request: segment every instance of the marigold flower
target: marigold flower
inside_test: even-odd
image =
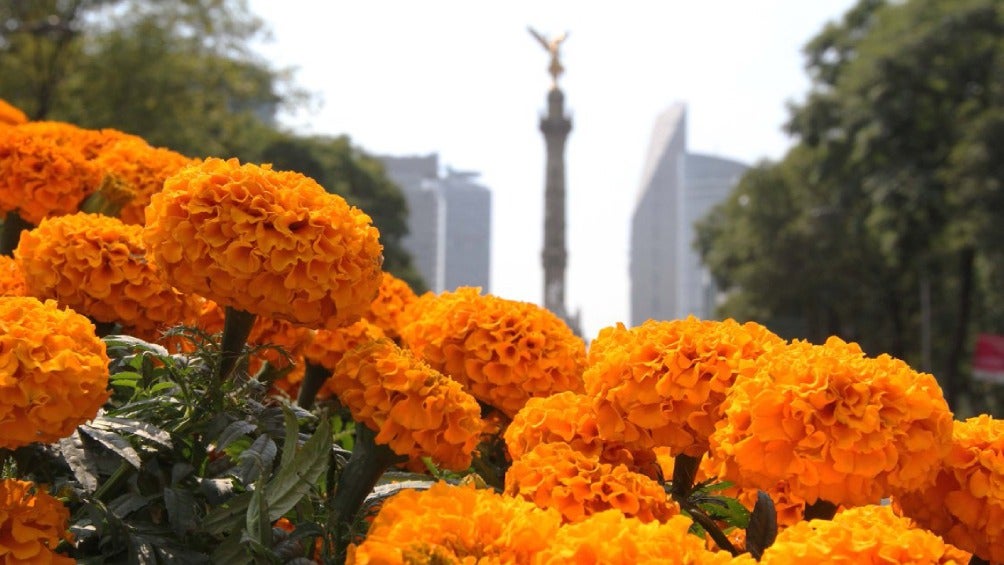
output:
[[[141,139],[125,139],[109,145],[94,159],[94,163],[105,172],[125,183],[131,189],[132,198],[121,210],[117,216],[125,223],[142,225],[145,221],[145,208],[149,204],[151,195],[162,190],[165,180],[185,166],[197,161],[169,149],[152,147]]]
[[[183,295],[166,283],[156,265],[147,261],[141,226],[125,225],[117,218],[80,212],[75,214],[44,219],[34,230],[23,233],[15,255],[22,269],[30,294],[42,298],[52,298],[100,322],[119,322],[127,330],[147,339],[155,338],[159,330],[179,323],[191,315],[197,307],[196,297]]]
[[[858,345],[832,337],[822,346],[798,340],[786,347],[772,349],[761,358],[754,372],[737,380],[724,404],[726,419],[710,439],[715,458],[724,462],[724,476],[744,487],[771,488],[779,481],[787,481],[793,495],[812,503],[822,499],[838,505],[853,506],[874,503],[896,492],[919,489],[933,483],[939,462],[949,450],[953,417],[933,376],[914,371],[904,362],[884,354],[875,358],[866,357]]]
[[[33,297],[0,297],[0,448],[14,449],[34,442],[49,443],[67,436],[80,424],[92,419],[109,396],[107,389],[109,370],[105,345],[95,334],[94,325],[85,317],[69,309],[60,310],[55,301],[41,302]]]
[[[645,522],[656,520],[663,521],[679,513],[679,506],[669,498],[661,484],[646,476],[629,470],[626,466],[601,463],[597,458],[587,456],[562,443],[547,443],[539,445],[513,462],[505,477],[505,494],[525,498],[540,507],[558,509],[566,522],[578,522],[593,514],[610,509],[617,509],[625,515],[636,517]]]
[[[546,546],[533,558],[534,565],[596,564],[613,565],[647,565],[732,564],[737,563],[753,565],[755,561],[747,555],[734,559],[729,553],[723,551],[715,552],[706,549],[701,538],[687,532],[692,525],[691,520],[681,515],[673,516],[665,522],[643,522],[637,518],[627,517],[615,510],[608,510],[590,516],[583,521],[562,526]]]
[[[841,511],[831,520],[819,520],[803,521],[780,532],[775,541],[764,553],[760,561],[762,565],[802,563],[855,563],[938,564],[966,565],[971,556],[946,542],[936,535],[917,526],[909,519],[896,516],[890,506],[867,505]]]
[[[894,498],[894,506],[903,514],[960,548],[973,553],[987,561],[997,563],[1004,562],[1004,420],[998,420],[984,414],[967,420],[954,422],[952,449],[941,462],[938,475],[934,485],[926,489],[905,493]]]
[[[31,482],[7,478],[0,480],[0,565],[12,565],[42,563],[54,565],[73,565],[74,559],[55,553],[55,549],[61,541],[71,542],[73,537],[67,528],[70,512],[60,501],[38,488]]]
[[[428,556],[446,557],[449,564],[454,558],[461,563],[504,563],[518,565],[530,564],[535,554],[547,547],[558,530],[561,519],[557,511],[540,509],[528,501],[500,495],[491,490],[437,483],[425,491],[406,490],[395,495],[385,502],[369,529],[366,539],[359,545],[349,546],[348,565],[423,563],[440,561],[422,561]]]
[[[0,97],[0,125],[14,126],[22,124],[28,121],[28,119],[25,113],[5,100]]]
[[[375,441],[389,446],[395,453],[415,458],[429,456],[449,470],[462,470],[469,467],[483,427],[478,404],[461,386],[389,340],[385,339],[364,344],[344,354],[327,384],[351,412],[355,420],[378,432]]]
[[[87,196],[96,190],[102,178],[99,169],[85,159],[76,148],[59,146],[50,140],[37,138],[23,131],[26,125],[5,129],[0,139],[0,215],[16,211],[27,223],[38,224],[44,217],[74,213]]]
[[[461,383],[479,400],[495,407],[511,418],[531,397],[541,397],[568,390],[578,392],[583,390],[581,375],[585,359],[585,345],[560,318],[547,310],[533,304],[508,300],[489,295],[480,295],[480,288],[462,287],[453,292],[445,292],[437,296],[427,292],[407,310],[413,321],[405,326],[401,332],[403,342],[435,368]]]
[[[70,123],[55,121],[32,121],[18,126],[18,130],[35,138],[48,140],[59,146],[76,151],[88,161],[95,159],[108,147],[121,141],[145,142],[141,137],[110,128],[102,129],[90,129],[82,128]]]
[[[752,364],[766,350],[784,341],[754,322],[741,325],[733,320],[707,321],[689,317],[685,320],[649,321],[630,330],[621,324],[603,329],[591,346],[588,366],[583,376],[587,394],[594,397],[599,431],[602,437],[646,448],[666,446],[675,454],[682,453],[696,457],[708,450],[707,440],[722,416],[720,405],[739,372]]]
[[[615,465],[624,463],[629,469],[654,477],[655,453],[651,450],[630,449],[620,442],[602,440],[599,435],[592,397],[569,391],[564,391],[547,397],[531,398],[513,418],[503,434],[511,459],[517,460],[540,444],[553,442],[562,443],[587,456],[598,458],[600,462]]]
[[[356,321],[367,309],[377,293],[381,277],[382,247],[369,217],[300,173],[274,171],[269,168],[212,158],[184,168],[166,180],[162,191],[152,196],[146,211],[145,239],[153,257],[171,283],[183,291],[204,296],[222,305],[314,328],[332,329]]]
[[[4,256],[0,256],[0,296],[27,296],[27,289],[23,273],[20,267],[12,257]]]
[[[417,300],[417,296],[406,282],[390,273],[384,272],[377,296],[370,304],[370,308],[364,316],[371,323],[381,329],[388,338],[397,340],[400,336],[401,328],[411,319],[406,313],[406,309]]]

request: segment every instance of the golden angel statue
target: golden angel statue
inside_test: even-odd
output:
[[[557,88],[557,80],[564,70],[560,62],[559,54],[560,44],[567,39],[568,35],[567,31],[553,38],[548,39],[531,27],[528,26],[528,30],[551,55],[551,61],[548,69],[552,77],[552,88]]]

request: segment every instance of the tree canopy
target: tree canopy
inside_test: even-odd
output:
[[[872,354],[889,352],[939,376],[953,404],[966,391],[966,354],[976,332],[1004,333],[1001,257],[1004,241],[1002,175],[1004,123],[1004,5],[994,0],[862,0],[839,21],[829,24],[804,48],[812,86],[804,101],[791,105],[788,127],[798,142],[780,162],[760,164],[743,177],[734,194],[700,225],[698,244],[706,263],[727,296],[722,313],[769,320],[816,339],[832,334],[859,341]]]

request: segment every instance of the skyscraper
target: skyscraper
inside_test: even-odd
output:
[[[648,319],[669,320],[693,315],[707,319],[714,315],[716,291],[709,275],[693,245],[696,234],[694,225],[717,204],[726,198],[747,167],[736,161],[718,157],[688,153],[686,147],[686,108],[681,102],[671,106],[656,119],[632,220],[630,263],[631,295],[631,323],[636,326]]]
[[[388,176],[401,187],[409,208],[408,221],[409,233],[402,242],[411,255],[417,269],[431,290],[438,292],[455,289],[460,286],[480,286],[484,292],[490,292],[491,196],[489,189],[477,183],[478,173],[447,169],[445,175],[440,174],[438,155],[434,153],[426,156],[380,157]]]

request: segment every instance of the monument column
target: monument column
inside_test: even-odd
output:
[[[558,85],[558,78],[563,71],[559,56],[560,45],[567,37],[567,32],[549,40],[530,27],[530,32],[550,54],[551,58],[548,69],[552,79],[547,98],[547,113],[540,117],[539,127],[544,137],[546,148],[544,221],[544,242],[542,256],[544,275],[544,307],[562,318],[576,333],[580,335],[578,317],[570,317],[565,305],[565,273],[567,261],[565,234],[566,230],[564,147],[572,125],[571,119],[564,113],[564,96]]]

